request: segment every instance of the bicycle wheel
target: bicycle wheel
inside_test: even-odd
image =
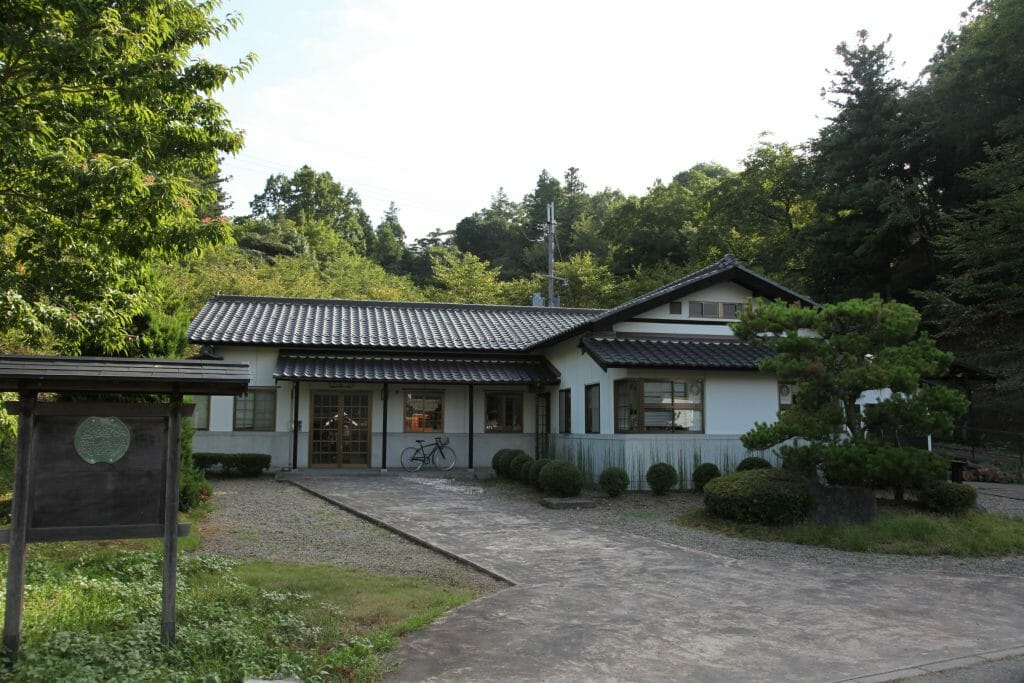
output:
[[[438,469],[447,471],[453,468],[456,462],[456,455],[452,448],[448,446],[437,446],[433,453],[433,462]]]
[[[401,464],[406,471],[413,472],[420,470],[424,462],[424,458],[420,453],[419,449],[412,447],[408,447],[401,452]]]

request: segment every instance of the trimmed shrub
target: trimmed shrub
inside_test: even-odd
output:
[[[772,466],[770,462],[764,458],[756,456],[751,456],[740,461],[736,468],[736,472],[758,469],[772,469]]]
[[[743,523],[781,524],[797,522],[805,518],[812,505],[812,498],[809,479],[797,473],[774,469],[754,469],[719,477],[707,483],[704,488],[704,500],[707,511],[716,516]]]
[[[530,467],[529,476],[529,483],[536,488],[540,489],[539,477],[540,473],[544,466],[555,460],[548,458],[541,458],[533,461]]]
[[[948,464],[945,458],[920,449],[894,446],[875,440],[846,441],[825,449],[821,467],[828,483],[835,485],[862,486],[871,488],[892,490],[895,500],[902,501],[906,490],[919,490],[933,482],[945,480]]]
[[[520,474],[520,470],[524,464],[528,466],[533,463],[533,458],[521,450],[514,450],[511,458],[506,466],[506,476],[515,481],[522,481]]]
[[[702,492],[707,483],[716,478],[721,477],[721,470],[713,463],[703,463],[695,468],[692,475],[692,480],[694,485],[694,489],[698,492]]]
[[[626,470],[620,467],[607,467],[601,473],[599,479],[599,485],[600,489],[612,497],[616,497],[628,489],[630,483],[630,479]]]
[[[507,478],[508,474],[506,468],[513,454],[513,449],[501,449],[493,455],[491,464],[496,476],[500,478]]]
[[[582,473],[575,464],[565,461],[553,461],[545,466],[540,470],[539,479],[540,487],[546,494],[561,497],[570,497],[577,496],[583,488],[583,477]]]
[[[646,474],[646,480],[655,495],[663,495],[677,485],[678,481],[678,474],[675,468],[671,465],[667,463],[654,463],[648,470]]]
[[[972,487],[966,484],[941,481],[932,483],[920,490],[917,495],[918,502],[925,508],[931,511],[946,514],[963,514],[975,506],[977,498],[977,491]]]
[[[531,483],[530,478],[530,474],[533,464],[537,461],[532,457],[527,461],[522,463],[517,473],[516,479],[523,484],[530,485]]]
[[[205,471],[209,471],[219,467],[219,472],[226,475],[235,474],[245,477],[252,477],[259,476],[263,470],[269,467],[271,463],[271,458],[270,454],[248,453],[194,453],[193,458],[196,467]]]

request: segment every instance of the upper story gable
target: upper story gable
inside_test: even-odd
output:
[[[744,266],[730,253],[717,262],[595,316],[545,341],[546,345],[583,335],[600,337],[660,335],[691,336],[733,336],[729,323],[738,319],[738,314],[756,298],[779,300],[811,306],[816,305],[814,301]]]

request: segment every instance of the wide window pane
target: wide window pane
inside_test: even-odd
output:
[[[485,431],[490,432],[523,432],[523,394],[488,393],[485,397],[485,412],[486,416]]]
[[[407,392],[405,398],[404,421],[404,432],[443,432],[443,392]]]
[[[271,431],[275,430],[276,394],[275,390],[267,390],[252,389],[235,399],[234,410],[234,429],[238,431]]]
[[[620,433],[637,432],[703,432],[703,381],[699,379],[685,380],[622,380],[615,383],[615,431]]]

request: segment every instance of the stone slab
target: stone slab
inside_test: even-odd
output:
[[[546,507],[553,509],[574,509],[593,508],[595,504],[593,500],[582,498],[543,498],[540,503]]]

